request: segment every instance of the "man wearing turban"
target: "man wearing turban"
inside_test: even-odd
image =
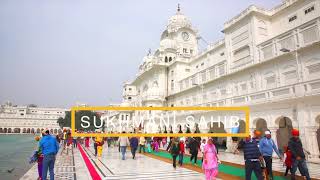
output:
[[[294,180],[295,180],[295,173],[297,169],[298,167],[301,172],[301,174],[306,177],[307,180],[311,180],[306,162],[305,156],[303,148],[302,143],[299,137],[299,130],[295,129],[292,129],[292,136],[289,141],[288,146],[292,153],[292,158],[293,162],[292,166],[291,179]]]

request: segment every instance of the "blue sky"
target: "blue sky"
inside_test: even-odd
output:
[[[281,0],[182,0],[116,0],[110,1],[101,0],[0,0],[0,104],[8,100],[16,104],[24,105],[33,103],[42,106],[49,106],[70,107],[77,102],[86,103],[90,105],[106,105],[110,102],[121,102],[122,85],[125,80],[132,80],[137,72],[143,56],[147,54],[149,47],[153,50],[158,47],[160,36],[166,25],[168,18],[175,14],[178,2],[180,4],[182,13],[188,16],[203,38],[209,42],[213,42],[223,37],[221,32],[224,22],[230,19],[252,4],[266,8],[270,8],[281,3]]]

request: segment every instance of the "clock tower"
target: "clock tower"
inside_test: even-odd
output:
[[[159,50],[164,52],[165,55],[167,55],[167,61],[165,57],[165,62],[171,62],[172,61],[179,58],[182,59],[189,58],[196,55],[198,52],[197,34],[197,30],[192,27],[191,21],[184,15],[181,12],[180,6],[178,5],[177,11],[175,15],[169,18],[167,27],[162,34],[160,42],[160,46]],[[171,56],[171,61],[169,60]]]

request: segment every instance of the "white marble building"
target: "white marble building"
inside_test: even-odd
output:
[[[65,116],[65,111],[69,111],[67,109],[59,108],[47,108],[41,107],[21,106],[17,106],[13,105],[9,102],[5,103],[6,104],[0,106],[0,133],[40,133],[44,129],[49,129],[51,133],[55,134],[62,131],[57,123],[57,118]]]
[[[178,9],[175,15],[170,18],[167,26],[160,37],[160,46],[156,51],[145,56],[137,74],[133,81],[124,83],[122,106],[247,106],[251,107],[250,124],[250,130],[257,129],[263,130],[270,129],[274,139],[281,148],[287,143],[292,128],[299,128],[304,147],[310,151],[312,159],[319,159],[320,111],[320,0],[285,0],[282,4],[269,10],[254,6],[249,7],[223,25],[224,38],[214,43],[210,44],[206,50],[199,52],[197,43],[199,35],[189,19]],[[230,129],[223,128],[218,131],[230,132]],[[231,138],[226,139],[227,146],[231,142]],[[212,130],[216,132],[216,128],[212,126]],[[172,129],[177,133],[177,128]]]

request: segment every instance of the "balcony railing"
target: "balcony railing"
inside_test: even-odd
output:
[[[305,91],[300,94],[300,96],[309,96],[311,95],[320,94],[320,80],[312,80],[314,81],[303,82],[303,83],[285,86],[280,87],[271,89],[263,90],[258,92],[252,93],[242,94],[244,95],[238,96],[226,97],[222,99],[218,98],[211,98],[215,100],[211,101],[205,102],[201,104],[190,104],[190,106],[209,106],[213,107],[218,106],[242,106],[246,105],[247,106],[266,103],[281,100],[292,99],[298,97],[299,97],[299,95],[297,94],[295,89],[297,85],[304,86]],[[178,114],[182,115],[189,114],[193,112],[187,111],[185,112],[181,112]]]
[[[297,50],[298,48],[302,48],[311,44],[319,41],[320,40],[319,29],[319,25],[315,22],[305,25],[296,28],[288,32],[279,35],[274,38],[262,43],[258,46],[260,57],[260,62],[269,60],[285,53],[280,50],[282,49],[287,49],[291,51]]]
[[[258,59],[253,61],[252,56],[248,56],[234,62],[229,67],[225,62],[223,66],[228,67],[231,68],[224,71],[223,76],[235,73],[240,70],[253,66],[258,63],[266,61],[271,60],[285,53],[280,50],[284,48],[293,51],[303,48],[312,44],[320,41],[319,27],[319,23],[316,21],[320,19],[319,18],[302,25],[296,28],[286,32],[264,42],[256,46],[259,52],[259,56]],[[174,93],[179,93],[195,87],[193,84],[204,84],[220,78],[222,76],[219,72],[219,66],[220,65],[216,64],[209,67],[203,71],[194,73],[194,74],[178,82],[179,85],[177,89]],[[197,82],[195,83],[194,76],[196,76]],[[259,98],[254,96],[253,96],[253,98]],[[292,0],[293,3],[296,0]]]
[[[155,100],[159,100],[163,101],[164,99],[164,94],[162,93],[144,93],[140,96],[142,101],[148,101]]]

